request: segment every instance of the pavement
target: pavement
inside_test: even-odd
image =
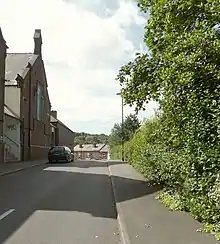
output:
[[[179,212],[171,212],[155,199],[156,192],[161,189],[157,186],[151,186],[130,166],[117,161],[111,162],[86,162],[82,161],[68,164],[44,164],[0,177],[0,243],[7,244],[102,244],[171,244],[220,244],[212,236],[195,231],[201,226],[187,214]]]
[[[38,166],[44,164],[49,160],[46,159],[41,160],[28,161],[20,162],[14,162],[4,163],[0,163],[0,176],[6,175],[23,170],[33,167]]]
[[[121,226],[123,226],[124,236],[124,244],[220,244],[213,236],[201,232],[197,232],[202,226],[187,213],[183,212],[171,212],[162,204],[157,200],[155,198],[161,187],[152,185],[151,182],[148,182],[128,164],[119,164],[115,163],[109,165],[115,191],[118,213],[122,216],[121,221]]]

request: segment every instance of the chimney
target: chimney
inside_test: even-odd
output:
[[[83,144],[81,142],[79,145],[79,148],[83,148]]]
[[[41,58],[42,56],[42,41],[41,30],[39,29],[35,29],[34,38],[34,54],[39,55]]]
[[[57,119],[57,111],[53,110],[52,109],[51,114],[55,119]]]

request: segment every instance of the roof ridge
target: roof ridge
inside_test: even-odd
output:
[[[7,54],[30,54],[37,55],[32,52],[7,52]]]

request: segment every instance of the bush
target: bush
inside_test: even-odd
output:
[[[206,225],[206,231],[211,228],[213,233],[219,231],[220,213],[220,175],[215,166],[218,162],[219,158],[219,153],[212,148],[211,152],[209,147],[203,147],[198,150],[190,150],[190,147],[187,147],[186,143],[181,145],[175,142],[176,139],[168,140],[170,128],[167,126],[167,122],[162,115],[158,117],[150,120],[147,120],[135,134],[133,138],[125,146],[125,154],[130,164],[131,164],[149,180],[153,180],[164,185],[165,193],[161,194],[159,198],[166,206],[170,206],[171,209],[182,209],[190,212],[194,218],[195,218]],[[201,170],[200,165],[206,164],[206,161],[211,162],[214,164],[208,172],[205,167]],[[112,149],[114,157],[120,155],[121,155],[121,147],[116,147]]]

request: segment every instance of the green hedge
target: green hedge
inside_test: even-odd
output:
[[[176,138],[170,138],[168,122],[164,116],[160,116],[146,121],[135,134],[131,141],[127,142],[125,146],[125,151],[126,157],[131,164],[149,180],[155,180],[163,184],[166,190],[166,194],[160,198],[165,201],[171,198],[178,200],[182,210],[188,211],[198,220],[206,225],[206,230],[213,231],[216,233],[216,237],[219,237],[217,233],[220,232],[220,174],[216,167],[219,166],[219,152],[218,148],[202,147],[192,150],[189,139],[185,144],[177,143]],[[117,146],[112,149],[112,158],[117,159],[121,154],[121,147]],[[210,168],[208,170],[204,168],[204,162],[209,162]],[[166,197],[169,192],[170,198]]]

